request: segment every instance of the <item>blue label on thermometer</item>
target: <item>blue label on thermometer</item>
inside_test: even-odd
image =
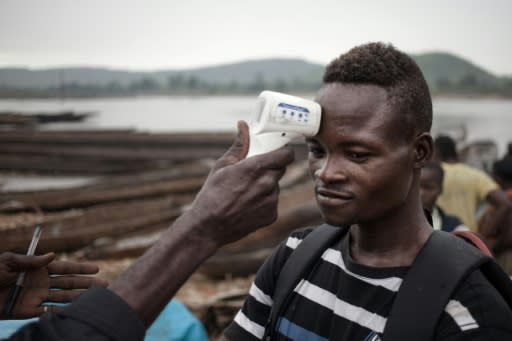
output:
[[[294,110],[299,111],[306,113],[308,113],[310,112],[307,108],[299,106],[289,104],[280,102],[278,105],[278,107]]]

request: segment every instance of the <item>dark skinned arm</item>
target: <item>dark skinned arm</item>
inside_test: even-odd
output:
[[[150,325],[165,305],[199,265],[216,252],[220,246],[237,240],[257,229],[270,224],[277,218],[277,205],[279,190],[278,182],[285,172],[286,166],[293,161],[293,151],[288,148],[283,148],[264,155],[260,155],[245,159],[249,145],[248,128],[246,122],[239,122],[238,127],[239,133],[233,145],[216,163],[212,171],[191,206],[162,236],[159,241],[115,281],[109,288],[130,305],[146,326]]]

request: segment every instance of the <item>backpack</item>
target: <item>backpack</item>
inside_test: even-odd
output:
[[[474,234],[468,231],[449,233],[435,230],[418,254],[401,285],[389,314],[382,338],[387,341],[406,340],[427,341],[432,339],[438,322],[450,298],[459,284],[470,274],[478,269],[503,297],[512,310],[512,282],[508,276],[492,258],[492,254],[482,241]],[[336,227],[323,224],[308,234],[285,262],[277,280],[271,312],[265,331],[265,340],[270,340],[275,332],[278,319],[288,304],[294,289],[302,278],[309,273],[324,251],[337,240],[341,239],[349,231],[348,227]],[[436,269],[436,276],[431,276],[430,269]],[[422,320],[421,324],[415,323]]]

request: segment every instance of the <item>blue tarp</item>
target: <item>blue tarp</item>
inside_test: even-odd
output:
[[[181,303],[175,300],[171,300],[146,332],[145,341],[207,341],[208,337],[203,326],[189,310]]]

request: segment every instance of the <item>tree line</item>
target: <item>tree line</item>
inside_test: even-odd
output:
[[[224,83],[217,83],[207,82],[193,75],[174,74],[168,77],[167,81],[162,83],[151,77],[143,77],[125,85],[118,82],[111,82],[105,85],[99,85],[83,84],[75,82],[64,83],[59,86],[55,86],[38,89],[32,88],[28,89],[24,88],[0,87],[0,98],[77,98],[84,97],[113,97],[145,95],[203,95],[254,94],[266,89],[270,89],[282,92],[315,92],[321,85],[320,80],[302,79],[284,80],[286,79],[266,80],[262,75],[257,74],[252,81],[243,83],[235,80]],[[512,77],[502,77],[498,83],[487,83],[478,79],[471,73],[455,81],[442,78],[435,81],[429,85],[433,94],[488,95],[495,95],[507,97],[512,97]]]
[[[284,92],[291,91],[302,91],[307,92],[316,91],[321,85],[319,81],[296,79],[291,81],[282,79],[267,81],[260,75],[256,75],[252,81],[244,83],[235,80],[225,83],[213,83],[204,81],[195,76],[187,76],[178,74],[167,77],[167,82],[162,83],[153,78],[143,77],[125,85],[118,82],[111,82],[105,85],[99,85],[83,84],[75,82],[64,83],[59,86],[35,89],[0,87],[0,98],[21,98],[40,97],[45,98],[58,97],[63,98],[72,97],[105,97],[147,95],[195,95],[252,94],[268,89]]]

